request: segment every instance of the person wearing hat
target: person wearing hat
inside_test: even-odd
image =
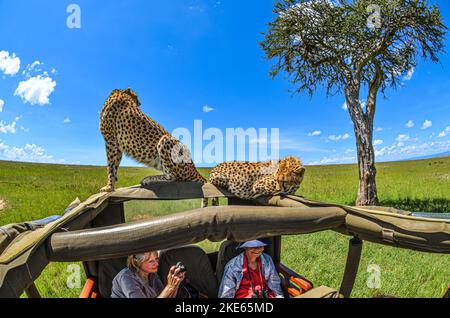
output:
[[[218,298],[283,298],[284,296],[281,287],[281,282],[272,259],[268,254],[263,253],[266,243],[260,240],[252,240],[240,244],[238,247],[244,249],[243,253],[230,260],[225,266],[224,273],[219,289]]]

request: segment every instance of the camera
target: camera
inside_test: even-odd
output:
[[[264,287],[261,291],[253,289],[252,292],[253,290],[252,298],[270,298],[269,291],[265,288]]]
[[[177,262],[176,267],[177,268],[181,269],[179,271],[180,274],[186,272],[187,269],[186,268],[184,264],[180,262]]]

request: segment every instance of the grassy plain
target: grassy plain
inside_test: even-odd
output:
[[[6,206],[0,213],[0,225],[37,219],[62,213],[69,203],[78,197],[83,201],[100,189],[106,181],[105,167],[35,164],[0,161],[0,198]],[[372,297],[378,295],[393,295],[401,297],[441,297],[450,282],[450,259],[448,255],[430,254],[392,248],[366,242],[364,248],[358,276],[352,297]],[[435,159],[382,163],[377,165],[378,175],[377,180],[379,197],[382,205],[413,211],[442,212],[450,212],[450,157]],[[327,285],[338,289],[344,269],[347,250],[348,238],[333,232],[323,232],[309,235],[283,237],[282,262],[310,279],[317,285]],[[332,166],[308,166],[304,182],[298,193],[310,199],[352,205],[356,199],[357,179],[357,169],[355,165],[336,165]],[[68,271],[68,264],[52,263],[45,270],[36,283],[43,297],[78,297],[81,288],[68,288],[66,283],[72,272]],[[127,220],[134,220],[174,213],[199,207],[199,200],[173,202],[131,202],[126,204]],[[149,169],[139,168],[120,168],[118,188],[138,184],[142,177],[152,173]],[[376,265],[380,268],[381,287],[377,289],[368,288],[368,284],[372,279],[371,265]],[[201,246],[208,251],[216,249],[219,244],[210,242],[201,242]],[[202,174],[207,177],[210,169],[200,169]]]

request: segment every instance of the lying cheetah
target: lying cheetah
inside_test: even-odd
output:
[[[118,179],[118,170],[122,157],[122,153],[126,154],[145,165],[163,172],[163,175],[147,177],[140,182],[144,186],[156,181],[194,181],[203,183],[207,182],[196,169],[191,159],[189,151],[181,142],[176,139],[160,125],[141,111],[140,104],[137,94],[130,89],[125,90],[114,90],[107,99],[100,114],[100,129],[105,141],[108,166],[108,184],[100,190],[104,192],[113,192],[115,188],[115,183]]]
[[[255,199],[261,196],[270,195],[281,195],[294,194],[299,188],[304,176],[305,170],[300,160],[295,157],[287,157],[278,161],[270,162],[260,162],[256,163],[250,162],[232,162],[220,164],[212,170],[208,181],[219,187],[225,188],[238,198],[248,200]]]

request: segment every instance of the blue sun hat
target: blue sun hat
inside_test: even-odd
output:
[[[251,248],[264,247],[268,245],[265,241],[266,240],[251,240],[249,241],[243,242],[239,244],[237,248]]]

